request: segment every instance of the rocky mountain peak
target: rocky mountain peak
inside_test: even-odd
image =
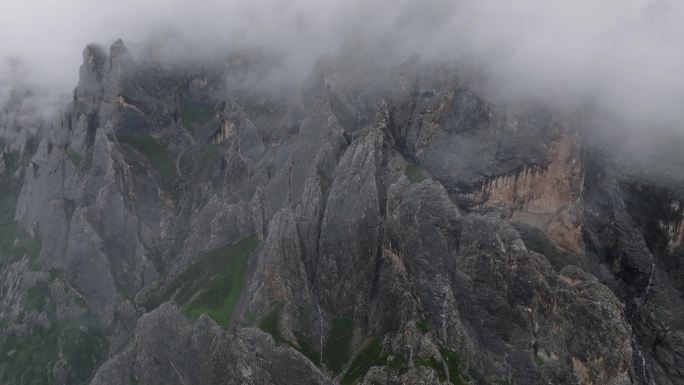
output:
[[[458,68],[412,58],[400,64],[360,65],[360,58],[322,57],[305,82],[288,88],[273,84],[278,61],[248,51],[226,56],[225,60],[161,63],[135,59],[120,39],[107,50],[99,45],[86,46],[75,96],[60,118],[44,126],[2,115],[0,189],[0,383],[57,385],[260,384],[675,384],[682,383],[684,348],[681,247],[683,191],[639,177],[593,147],[590,127],[545,105],[515,107],[484,96]]]
[[[105,66],[107,61],[107,55],[103,47],[98,44],[88,44],[83,52],[83,62],[80,73],[81,77],[86,77],[90,76],[100,81],[106,72]]]

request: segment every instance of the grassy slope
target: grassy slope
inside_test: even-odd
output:
[[[350,357],[351,351],[351,342],[354,331],[354,324],[352,320],[348,318],[337,318],[333,320],[329,335],[324,351],[324,360],[327,366],[332,372],[337,374],[341,372]]]
[[[257,236],[248,236],[228,245],[200,255],[195,259],[195,263],[175,278],[160,295],[150,299],[146,304],[147,309],[151,309],[168,300],[172,299],[181,306],[183,311],[188,317],[195,319],[202,314],[207,314],[220,325],[226,328],[239,297],[244,282],[248,259],[257,247],[258,241]]]
[[[162,183],[165,187],[170,187],[177,176],[172,155],[154,138],[147,134],[135,134],[117,133],[117,139],[119,143],[126,144],[130,146],[147,158],[153,168],[159,173]]]

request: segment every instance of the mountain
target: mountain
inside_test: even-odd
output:
[[[684,384],[684,184],[677,178],[659,178],[619,144],[625,138],[600,134],[587,110],[565,111],[538,103],[501,101],[483,90],[474,71],[414,57],[398,64],[364,62],[362,56],[322,57],[303,82],[286,82],[277,56],[246,50],[204,60],[170,61],[159,55],[134,56],[120,40],[107,50],[97,44],[86,47],[74,97],[56,119],[42,117],[40,101],[27,89],[15,88],[0,114],[0,383],[7,385],[391,384]]]

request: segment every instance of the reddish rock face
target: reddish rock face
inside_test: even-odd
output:
[[[487,207],[503,206],[511,210],[510,219],[526,223],[543,230],[557,245],[569,251],[578,252],[580,248],[582,205],[581,199],[584,180],[577,133],[565,132],[547,146],[548,158],[552,160],[547,165],[532,165],[508,174],[495,177],[484,183],[481,190],[482,206]]]

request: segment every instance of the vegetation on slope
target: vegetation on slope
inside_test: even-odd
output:
[[[277,306],[263,318],[259,325],[262,330],[272,335],[273,338],[276,343],[279,343],[283,341],[280,331],[280,327],[279,327],[281,315],[281,311],[280,306]]]
[[[354,331],[354,325],[353,320],[346,318],[338,318],[333,319],[326,345],[324,351],[324,360],[328,368],[335,374],[339,374],[349,360],[351,352],[351,342]]]
[[[154,170],[159,174],[162,184],[168,189],[170,189],[177,177],[172,155],[159,141],[148,134],[139,134],[117,133],[116,137],[119,143],[128,145],[140,153],[147,159]]]
[[[405,170],[405,174],[408,179],[411,183],[418,183],[424,180],[426,177],[425,171],[421,167],[414,164],[409,164]]]
[[[72,149],[65,149],[65,154],[70,161],[71,161],[75,168],[78,168],[80,165],[82,160],[82,156],[77,152]]]
[[[257,236],[248,236],[226,246],[201,254],[195,258],[195,263],[181,273],[167,286],[163,292],[147,301],[146,308],[151,309],[168,300],[172,299],[181,306],[183,311],[189,318],[196,319],[202,314],[208,315],[220,325],[227,328],[232,313],[237,303],[244,281],[249,257],[254,251],[258,244]]]
[[[207,103],[203,103],[184,100],[181,102],[180,106],[181,124],[187,129],[192,130],[196,125],[205,123],[214,117],[215,111],[213,106]]]
[[[19,169],[19,152],[1,153],[5,165],[3,173],[0,176],[0,265],[14,261],[26,255],[34,262],[37,258],[41,248],[39,237],[32,237],[23,229],[18,224],[15,220],[15,214],[19,195],[21,188],[21,180],[14,177],[15,172]]]
[[[351,363],[349,368],[341,381],[341,385],[349,385],[353,384],[365,375],[372,366],[382,366],[387,364],[387,355],[383,355],[382,350],[382,346],[383,336],[376,336],[367,345],[356,357]]]
[[[450,382],[455,385],[464,385],[469,382],[469,378],[463,371],[462,364],[456,352],[446,349],[442,348],[440,351],[443,361],[446,365],[448,372]]]
[[[96,327],[93,318],[87,314],[69,319],[58,319],[54,302],[50,297],[49,282],[39,280],[24,296],[24,311],[29,312],[38,312],[46,315],[47,323],[24,322],[24,327],[30,332],[6,330],[0,322],[0,384],[20,384],[47,385],[53,382],[53,373],[58,370],[64,377],[66,383],[80,385],[89,383],[95,370],[106,356],[109,344],[100,329]],[[51,274],[50,283],[58,278],[60,273]],[[23,322],[24,316],[20,316],[19,322]]]
[[[379,366],[387,366],[400,374],[405,373],[409,368],[409,364],[404,356],[398,355],[391,355],[383,352],[382,343],[385,336],[377,336],[372,338],[358,354],[351,363],[341,380],[341,385],[351,385],[356,383],[364,377],[372,367]],[[470,382],[469,377],[464,373],[460,359],[456,352],[444,348],[440,348],[438,356],[429,356],[417,357],[413,363],[417,366],[421,366],[426,367],[435,372],[440,382],[447,382],[456,385],[464,385]]]

